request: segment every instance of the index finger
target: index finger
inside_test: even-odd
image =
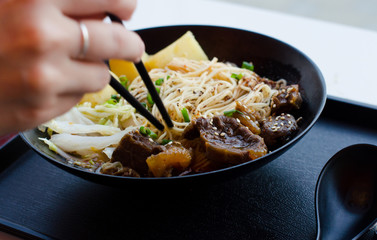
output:
[[[132,14],[136,8],[137,0],[54,0],[56,5],[61,9],[64,14],[76,16],[86,16],[90,15],[103,14],[107,12],[110,12],[118,16],[124,20],[128,20],[131,18]]]

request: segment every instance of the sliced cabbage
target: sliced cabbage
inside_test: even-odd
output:
[[[89,119],[83,114],[75,107],[69,110],[69,111],[62,115],[57,117],[53,120],[51,120],[45,123],[38,126],[38,128],[41,132],[45,132],[51,125],[55,125],[57,124],[52,122],[54,121],[61,122],[69,122],[70,124],[74,123],[77,124],[92,125],[95,123]],[[56,130],[54,129],[50,129],[53,130],[55,131]],[[60,131],[56,131],[57,132],[61,133],[60,132]]]
[[[74,106],[71,110],[60,116],[54,119],[57,121],[64,121],[71,122],[77,124],[81,124],[90,125],[94,124],[93,121],[92,121],[89,119],[75,107]]]
[[[105,153],[106,155],[110,160],[112,157],[112,155],[114,151],[116,148],[114,147],[108,147],[104,149],[103,151],[104,155]]]
[[[39,138],[39,140],[42,140],[45,144],[49,146],[49,149],[55,152],[66,159],[69,163],[73,163],[77,161],[80,161],[80,159],[73,156],[63,151],[63,150],[56,146],[56,145],[46,138]]]
[[[51,120],[51,121],[43,125],[58,133],[80,134],[87,134],[98,133],[102,135],[112,135],[121,131],[121,129],[116,127],[97,124],[88,125],[82,124],[76,124],[71,122]]]
[[[109,104],[105,103],[104,105],[97,105],[93,107],[92,107],[90,103],[84,103],[76,107],[78,111],[79,111],[83,114],[88,118],[97,123],[99,123],[104,119],[113,119],[113,123],[114,121],[115,123],[114,118],[119,118],[119,120],[123,121],[131,117],[131,116],[133,112],[134,114],[135,110],[130,104],[125,104],[124,100],[120,100],[122,101],[116,104]]]
[[[50,141],[58,147],[64,151],[72,153],[74,152],[81,155],[86,155],[97,151],[101,151],[107,147],[118,144],[122,137],[127,133],[135,129],[135,127],[129,127],[122,131],[110,136],[86,136],[72,135],[67,133],[55,134],[51,136]]]

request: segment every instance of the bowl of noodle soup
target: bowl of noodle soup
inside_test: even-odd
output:
[[[293,111],[294,115],[301,119],[297,130],[286,142],[266,148],[262,148],[264,153],[260,155],[258,151],[254,151],[256,157],[249,161],[240,161],[230,165],[223,164],[217,169],[203,161],[199,160],[190,168],[198,169],[196,173],[178,174],[167,177],[157,171],[153,173],[154,177],[141,174],[137,177],[125,175],[120,176],[104,174],[94,168],[88,170],[86,166],[72,164],[68,156],[55,150],[40,140],[48,138],[51,133],[41,131],[37,128],[21,133],[22,138],[36,151],[43,157],[55,165],[71,173],[83,178],[100,183],[111,185],[119,185],[128,184],[137,186],[141,185],[197,183],[211,183],[233,178],[257,169],[277,158],[301,139],[312,127],[320,115],[326,100],[325,83],[320,71],[315,64],[303,53],[297,49],[283,42],[265,35],[239,29],[216,26],[190,25],[180,25],[142,29],[137,31],[145,43],[147,53],[152,54],[161,50],[189,31],[193,33],[196,39],[208,57],[208,61],[199,62],[183,58],[175,59],[168,64],[168,68],[153,69],[149,72],[152,79],[163,79],[165,83],[160,86],[160,95],[174,123],[174,128],[161,132],[157,130],[135,111],[131,111],[127,119],[118,117],[116,121],[118,125],[126,126],[130,122],[136,127],[117,130],[110,136],[120,141],[124,135],[132,131],[141,132],[141,126],[155,133],[153,140],[160,143],[167,139],[178,139],[183,135],[190,137],[195,131],[187,130],[188,126],[193,127],[191,121],[186,121],[181,109],[185,108],[190,114],[190,120],[203,118],[212,120],[193,126],[198,127],[218,121],[222,124],[223,119],[214,119],[217,115],[237,109],[237,102],[252,103],[255,115],[261,119],[267,119],[271,114],[272,109],[271,97],[277,90],[267,84],[261,83],[261,79],[273,80],[278,86],[291,86],[298,85],[302,100],[301,107]],[[136,78],[126,87],[141,102],[148,104],[148,95],[141,79]],[[232,162],[234,155],[226,153],[222,155],[216,152],[213,158],[225,158]],[[253,63],[253,72],[240,67],[246,60]],[[78,110],[90,114],[90,110],[86,104],[78,105]],[[150,104],[149,109],[155,116],[159,117],[158,109]],[[112,149],[113,159],[122,152]],[[110,127],[104,127],[102,131],[106,132],[114,130]],[[190,148],[195,148],[196,143],[190,140]],[[217,137],[214,141],[224,136],[220,131]],[[251,85],[258,91],[253,92],[249,90]],[[224,72],[231,73],[233,77],[225,76]],[[87,152],[83,151],[80,155],[84,156]],[[180,152],[180,159],[185,154]],[[217,83],[212,79],[218,79]]]

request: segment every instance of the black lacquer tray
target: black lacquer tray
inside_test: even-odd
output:
[[[352,144],[365,143],[377,145],[377,108],[332,98],[327,101],[326,106],[319,120],[308,134],[298,143],[276,160],[261,168],[242,177],[215,185],[184,189],[179,188],[166,190],[156,189],[146,191],[145,189],[133,190],[122,187],[110,187],[90,182],[65,172],[43,159],[33,151],[18,137],[0,149],[0,229],[26,239],[253,239],[315,239],[316,232],[314,205],[314,190],[318,175],[328,159],[341,149]]]

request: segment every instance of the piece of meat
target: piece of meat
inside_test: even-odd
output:
[[[261,133],[260,135],[264,140],[269,149],[274,149],[284,144],[291,139],[291,138],[298,129],[298,125],[293,115],[287,114],[282,113],[281,115],[277,116],[271,116],[261,123]]]
[[[124,167],[128,167],[134,170],[142,176],[148,176],[148,166],[146,162],[146,159],[153,154],[157,154],[165,150],[164,146],[160,145],[154,141],[149,137],[142,135],[137,131],[132,131],[134,132],[127,133],[121,140],[119,144],[112,154],[111,162],[120,162]]]
[[[280,89],[282,87],[283,83],[283,81],[274,81],[267,78],[265,78],[259,77],[259,81],[260,81],[268,85],[273,89]]]
[[[302,99],[301,95],[299,91],[299,86],[297,85],[289,85],[279,89],[277,93],[272,97],[271,106],[271,113],[277,115],[283,113],[291,112],[291,111],[299,109],[302,103]]]
[[[200,143],[205,152],[206,158],[211,162],[219,164],[223,166],[229,166],[238,164],[253,160],[266,154],[267,152],[267,148],[262,138],[254,134],[246,127],[234,118],[223,116],[215,116],[214,118],[208,119],[202,117],[192,121],[188,127],[187,126],[183,134],[184,138],[195,141],[199,138]],[[185,141],[188,146],[190,141]]]

